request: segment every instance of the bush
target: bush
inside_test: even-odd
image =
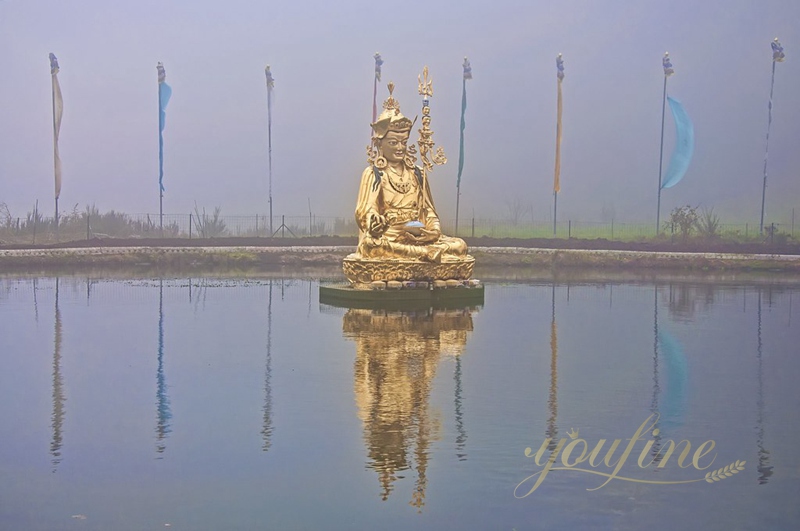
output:
[[[194,226],[200,238],[212,238],[225,236],[227,232],[227,228],[225,222],[221,218],[221,207],[215,207],[213,215],[208,215],[203,207],[202,215],[195,202],[195,215],[193,219]]]
[[[703,208],[700,216],[697,222],[697,230],[702,237],[709,239],[717,239],[720,235],[720,220],[718,215],[714,213],[713,208]]]
[[[674,208],[670,215],[669,221],[665,222],[665,229],[670,227],[670,225],[677,227],[681,234],[682,241],[686,241],[691,233],[696,227],[699,219],[697,211],[697,207],[692,207],[689,205]]]

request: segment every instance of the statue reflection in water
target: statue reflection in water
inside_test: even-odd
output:
[[[478,307],[455,309],[429,309],[414,311],[348,309],[343,319],[344,336],[356,342],[356,357],[354,371],[354,391],[359,417],[363,424],[368,456],[367,467],[378,472],[382,499],[387,501],[396,480],[404,478],[406,470],[414,470],[415,484],[410,503],[420,511],[424,505],[431,445],[442,437],[441,419],[430,408],[429,401],[434,379],[442,356],[455,357],[455,446],[458,459],[465,459],[466,432],[463,421],[463,406],[461,402],[460,359],[473,326],[472,314]]]

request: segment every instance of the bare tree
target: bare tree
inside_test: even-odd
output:
[[[601,221],[605,223],[612,222],[614,221],[616,216],[615,206],[613,202],[609,203],[604,203],[601,208]]]
[[[12,223],[12,216],[8,207],[5,202],[0,202],[0,226],[10,227]]]
[[[512,226],[517,226],[522,220],[526,214],[530,211],[529,207],[525,205],[519,197],[516,197],[512,200],[508,200],[505,202],[508,212],[508,219]]]

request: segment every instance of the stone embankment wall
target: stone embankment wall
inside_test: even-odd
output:
[[[132,247],[98,247],[31,249],[0,249],[0,272],[42,271],[64,269],[131,267],[210,268],[263,268],[288,266],[307,267],[340,265],[343,258],[355,249],[349,246],[301,246],[271,247],[251,246],[229,247]],[[554,249],[510,247],[475,247],[470,250],[480,267],[599,268],[614,269],[652,269],[693,271],[774,271],[800,273],[800,255],[752,254],[607,250]]]

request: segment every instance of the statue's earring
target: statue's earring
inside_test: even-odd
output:
[[[381,170],[385,169],[388,165],[388,163],[386,159],[381,155],[376,158],[375,163],[375,167]]]

